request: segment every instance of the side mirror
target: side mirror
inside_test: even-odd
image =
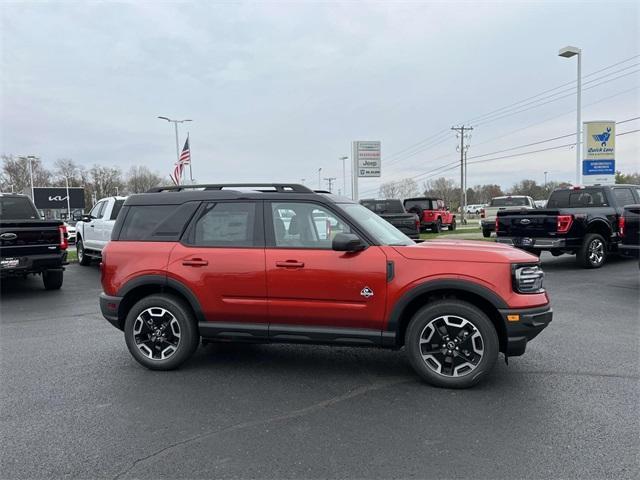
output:
[[[83,216],[80,212],[74,212],[72,216],[73,221],[77,221],[76,222],[81,220]]]
[[[88,214],[85,214],[84,216],[83,214],[81,220],[84,222],[91,222],[94,217]]]
[[[332,242],[332,249],[336,251],[353,252],[357,252],[365,249],[367,245],[355,234],[339,233],[335,235],[335,236]]]

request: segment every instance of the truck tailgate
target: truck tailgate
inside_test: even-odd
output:
[[[556,235],[558,211],[552,210],[521,210],[517,211],[498,212],[497,216],[498,220],[498,235],[510,237],[547,237]]]
[[[20,257],[28,255],[47,254],[59,252],[60,236],[59,225],[61,225],[61,221],[42,221],[27,220],[23,221],[0,221],[0,257]]]

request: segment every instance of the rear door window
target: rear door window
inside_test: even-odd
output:
[[[35,219],[39,218],[38,213],[34,208],[29,199],[22,197],[2,197],[0,200],[0,218],[4,220]]]
[[[619,207],[623,207],[626,205],[634,204],[635,202],[633,194],[631,188],[617,188],[613,189],[616,200]]]
[[[580,208],[578,207],[589,208],[608,206],[606,196],[602,188],[597,189],[562,190],[560,190],[552,193],[547,204],[547,208]]]
[[[258,224],[257,206],[256,202],[208,202],[200,209],[190,230],[188,243],[196,246],[213,247],[248,247],[261,246],[261,237],[259,233],[263,226]]]

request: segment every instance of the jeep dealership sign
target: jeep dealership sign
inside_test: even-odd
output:
[[[592,121],[583,123],[583,159],[582,172],[584,185],[605,184],[615,184],[615,121]]]
[[[34,187],[34,203],[38,209],[67,209],[67,189],[64,187]],[[69,188],[69,201],[71,209],[84,209],[85,205],[84,193],[84,189],[79,187]]]

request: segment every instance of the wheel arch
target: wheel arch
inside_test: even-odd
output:
[[[423,283],[403,295],[394,308],[389,319],[384,337],[390,338],[391,346],[403,347],[406,329],[413,315],[422,307],[437,300],[448,299],[453,299],[465,301],[475,306],[485,313],[495,327],[499,340],[500,352],[506,351],[507,341],[507,330],[499,310],[508,308],[507,304],[496,294],[485,287],[463,280],[437,280]]]
[[[596,233],[602,235],[606,242],[610,244],[612,233],[612,229],[609,223],[602,219],[595,219],[588,223],[586,230],[586,233]]]
[[[189,307],[196,323],[204,320],[204,315],[199,302],[194,293],[185,285],[177,280],[160,275],[145,275],[129,281],[118,290],[117,296],[122,298],[118,310],[118,321],[122,329],[124,326],[124,322],[129,311],[137,301],[145,297],[154,294],[161,293],[170,294],[183,300]]]

